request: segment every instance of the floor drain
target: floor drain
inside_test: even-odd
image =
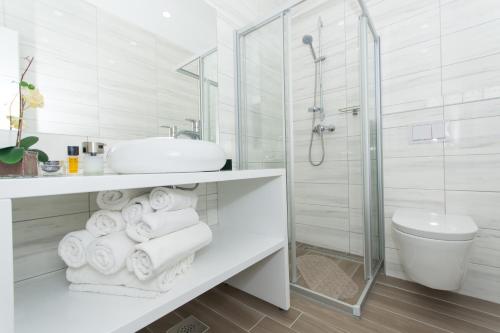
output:
[[[166,331],[166,333],[202,333],[207,332],[209,327],[199,320],[193,316],[189,316],[183,320]]]

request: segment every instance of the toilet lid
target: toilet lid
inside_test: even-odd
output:
[[[393,227],[402,232],[416,236],[432,239],[441,240],[469,240],[473,239],[478,230],[477,226],[470,216],[452,215],[443,215],[421,210],[411,209],[398,209],[392,217]]]

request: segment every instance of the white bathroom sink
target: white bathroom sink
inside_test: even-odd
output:
[[[165,137],[154,137],[127,141],[116,144],[110,148],[107,157],[107,161],[109,166],[114,172],[122,174],[153,173],[193,172],[221,170],[225,162],[225,155],[223,149],[217,144],[207,141],[183,139],[177,139]]]

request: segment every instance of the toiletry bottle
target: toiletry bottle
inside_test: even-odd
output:
[[[84,175],[102,175],[104,171],[104,161],[102,155],[104,152],[104,148],[105,144],[98,142],[82,142],[82,150],[85,155],[83,163],[83,171]]]
[[[73,175],[74,175],[78,174],[79,168],[79,147],[77,146],[69,146],[67,147],[68,159],[67,158],[68,165],[67,170],[68,174]]]

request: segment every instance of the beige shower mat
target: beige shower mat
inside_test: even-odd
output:
[[[302,277],[309,288],[314,291],[333,298],[339,299],[340,297],[345,298],[349,298],[353,297],[358,293],[359,289],[357,285],[350,276],[345,273],[337,264],[333,259],[325,256],[313,254],[305,254],[297,258],[297,267]]]

